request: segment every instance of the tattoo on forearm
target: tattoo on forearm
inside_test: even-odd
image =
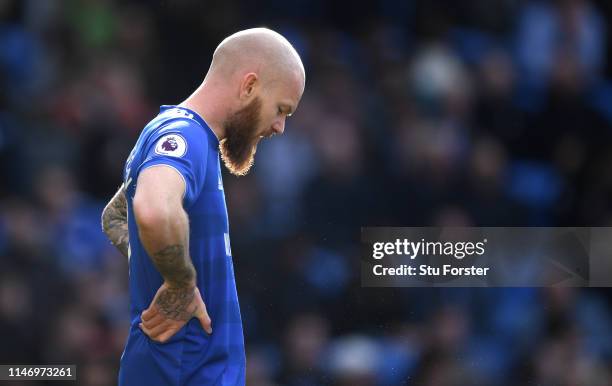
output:
[[[103,230],[110,240],[113,245],[125,256],[128,257],[128,251],[129,237],[127,219],[127,203],[126,199],[125,188],[122,187],[113,198],[104,210],[102,216],[102,226]]]
[[[168,246],[161,250],[151,256],[154,264],[159,272],[172,288],[179,288],[188,287],[192,288],[195,284],[195,278],[196,274],[195,269],[183,245],[179,244]]]
[[[192,317],[195,310],[189,307],[195,297],[195,293],[193,287],[186,287],[184,288],[167,288],[162,291],[157,298],[156,303],[160,310],[166,318],[179,321],[188,321]]]

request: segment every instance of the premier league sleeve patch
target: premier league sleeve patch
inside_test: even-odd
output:
[[[186,154],[187,148],[187,144],[185,140],[181,135],[177,134],[168,134],[161,137],[157,142],[155,146],[155,153],[161,155],[176,157],[182,157]]]

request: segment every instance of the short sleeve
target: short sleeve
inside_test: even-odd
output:
[[[136,171],[136,175],[147,168],[157,165],[166,165],[175,169],[183,178],[185,182],[185,194],[183,200],[183,204],[186,208],[192,205],[200,195],[204,182],[208,149],[206,136],[199,125],[188,120],[177,120],[161,127],[152,134],[147,142],[142,162]]]

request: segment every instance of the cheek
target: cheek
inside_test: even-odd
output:
[[[257,129],[258,134],[262,135],[268,132],[276,120],[276,116],[272,114],[261,114]]]

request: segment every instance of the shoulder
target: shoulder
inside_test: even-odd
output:
[[[197,122],[188,118],[179,117],[167,120],[153,129],[151,133],[151,137],[150,145],[154,144],[156,153],[162,155],[183,155],[187,153],[190,148],[203,150],[208,147],[208,137],[201,125]]]

